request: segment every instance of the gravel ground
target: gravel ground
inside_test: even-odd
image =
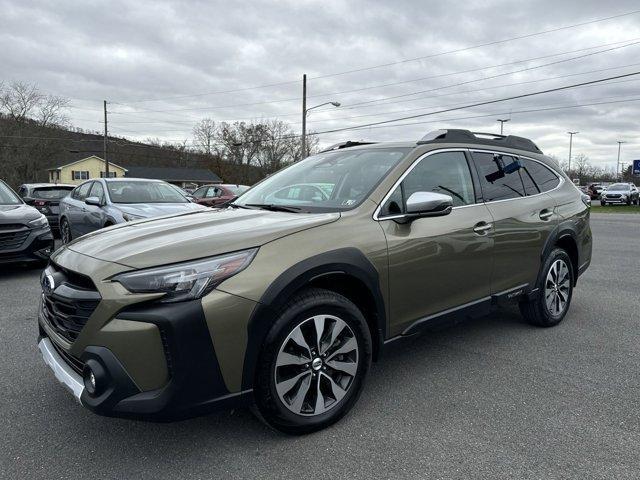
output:
[[[37,269],[1,267],[0,274],[0,373],[0,478],[156,478],[289,478],[294,479],[345,478],[640,478],[640,387],[640,216],[608,214],[591,218],[595,241],[593,264],[577,285],[570,313],[558,328],[540,329],[527,326],[511,308],[480,320],[415,338],[394,347],[373,369],[362,397],[350,415],[330,429],[301,438],[286,437],[270,431],[245,410],[229,411],[177,423],[159,424],[98,417],[78,406],[56,381],[37,353],[35,320],[39,290]]]

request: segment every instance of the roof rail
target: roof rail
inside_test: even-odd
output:
[[[540,154],[543,153],[534,142],[527,138],[511,135],[507,136],[489,133],[473,132],[461,129],[442,129],[427,133],[422,139],[417,142],[418,145],[436,143],[466,143],[495,146],[500,147],[506,147],[528,151]]]
[[[337,143],[319,152],[319,153],[323,153],[331,151],[336,150],[352,147],[362,145],[367,145],[376,143],[378,142],[368,142],[350,141],[347,141],[343,142]]]

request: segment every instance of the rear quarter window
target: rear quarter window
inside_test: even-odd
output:
[[[527,195],[533,195],[549,191],[555,188],[559,185],[560,181],[559,177],[548,167],[539,162],[524,158],[520,158],[522,176],[525,183],[525,187]]]

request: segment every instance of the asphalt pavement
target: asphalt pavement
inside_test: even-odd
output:
[[[577,285],[569,314],[560,326],[550,329],[533,328],[522,321],[515,309],[505,309],[486,318],[415,338],[394,347],[379,363],[374,365],[359,403],[345,419],[325,431],[303,437],[288,437],[275,433],[254,418],[248,410],[227,411],[181,422],[164,424],[98,417],[76,404],[43,363],[36,348],[36,315],[39,289],[37,269],[0,267],[0,478],[56,479],[201,478],[280,478],[310,480],[329,478],[521,478],[640,478],[640,215],[601,214],[591,217],[595,240],[593,263]]]

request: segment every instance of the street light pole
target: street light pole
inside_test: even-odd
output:
[[[105,165],[105,177],[108,178],[109,176],[109,163],[107,155],[108,136],[107,103],[106,99],[103,101],[104,113],[104,127],[103,150],[103,154]]]
[[[303,74],[303,87],[302,110],[302,125],[301,148],[300,159],[305,158],[306,146],[306,118],[307,114],[306,103],[307,78],[306,74]]]
[[[573,135],[580,133],[576,131],[577,132],[567,132],[570,136],[569,152],[568,167],[568,172],[570,175],[571,168],[572,148],[572,141]]]
[[[504,123],[505,123],[511,120],[509,119],[497,119],[498,122],[500,122],[500,135],[503,135],[503,127]]]
[[[306,118],[309,112],[314,109],[327,105],[332,105],[335,107],[340,107],[340,103],[336,101],[331,101],[316,105],[307,109],[306,106],[306,74],[304,77],[304,84],[305,86],[303,90],[304,94],[303,99],[303,112],[302,135],[302,139],[301,146],[302,144],[301,155],[301,159],[305,157],[307,153],[306,130]]]
[[[623,143],[627,143],[624,141],[617,141],[618,145],[617,165],[616,170],[616,179],[619,179],[620,175],[620,160],[621,146]]]

